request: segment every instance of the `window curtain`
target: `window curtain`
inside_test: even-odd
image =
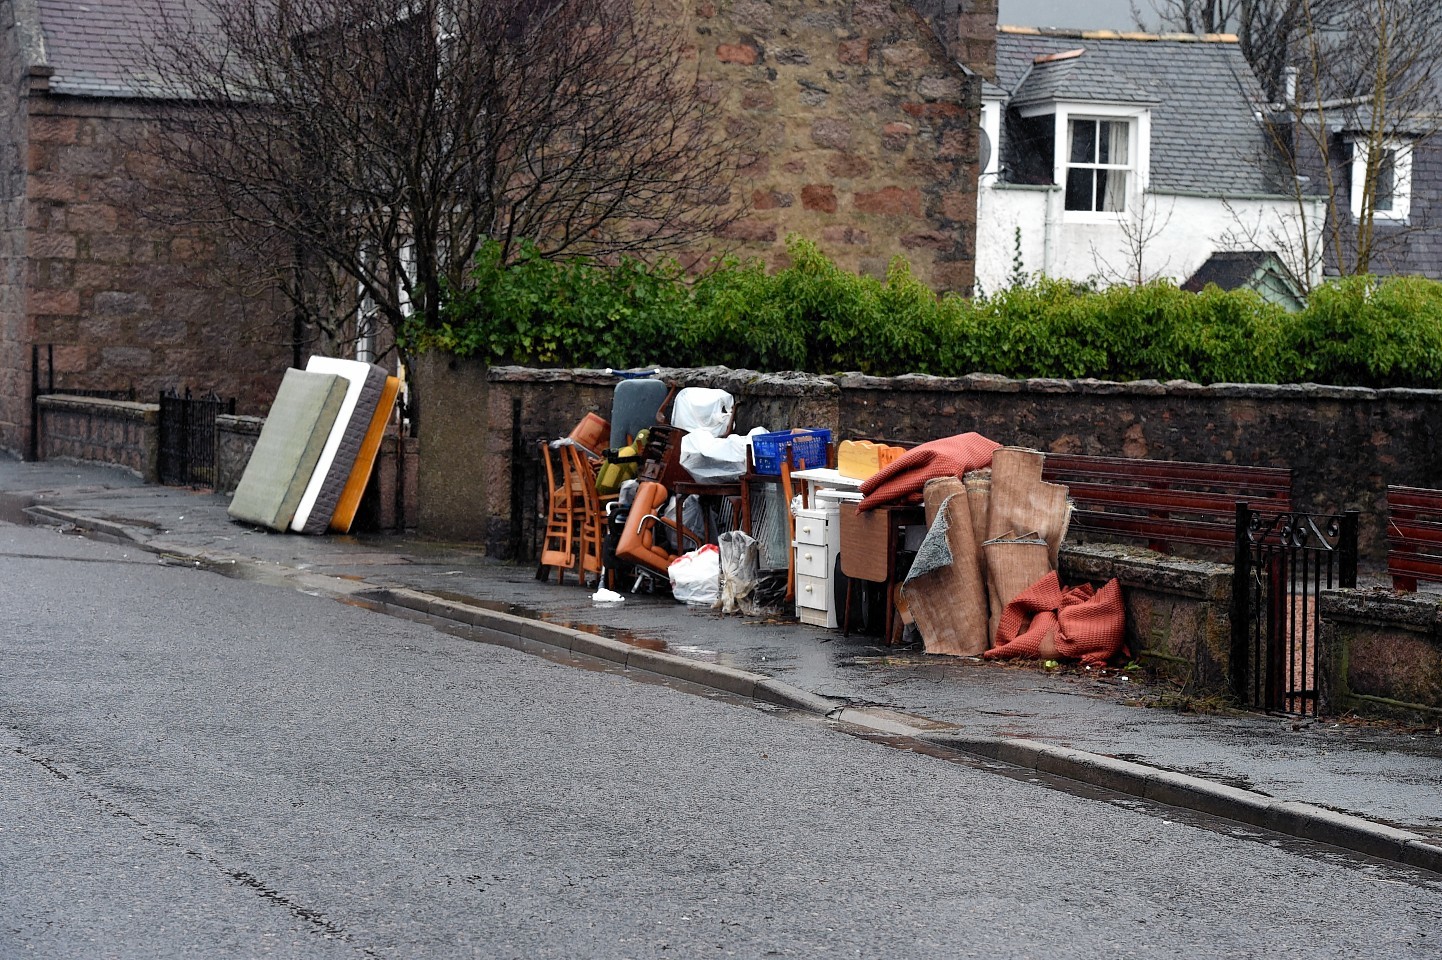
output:
[[[1129,124],[1124,121],[1111,121],[1104,124],[1104,135],[1101,139],[1102,154],[1100,158],[1102,163],[1124,167],[1129,165]],[[1097,172],[1102,181],[1100,209],[1109,212],[1120,212],[1126,210],[1127,170],[1113,169]]]

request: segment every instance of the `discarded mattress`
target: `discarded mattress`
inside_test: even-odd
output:
[[[400,390],[401,380],[393,376],[387,378],[367,431],[361,444],[350,474],[342,491],[329,523],[329,531],[343,534],[349,532],[372,473],[384,434]]]
[[[306,371],[338,375],[346,380],[347,386],[342,405],[290,525],[292,531],[314,534],[325,533],[351,472],[385,386],[387,375],[383,367],[365,362],[316,356],[311,358]]]
[[[282,532],[288,529],[334,425],[345,398],[348,381],[337,375],[289,369],[285,374],[245,470],[234,493],[227,513],[233,518]]]

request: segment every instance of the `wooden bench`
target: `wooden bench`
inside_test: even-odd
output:
[[[1442,583],[1442,490],[1389,485],[1386,492],[1388,511],[1387,539],[1388,543],[1388,571],[1396,590],[1415,593],[1419,582]]]
[[[1104,539],[1116,537],[1147,541],[1148,548],[1169,554],[1175,542],[1229,550],[1234,546],[1237,502],[1245,502],[1258,511],[1291,512],[1291,470],[1284,468],[1088,456],[1047,454],[1043,470],[1044,480],[1067,485],[1074,506],[1070,529]]]

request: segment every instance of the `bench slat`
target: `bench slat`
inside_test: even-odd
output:
[[[1217,544],[1232,545],[1235,535],[1234,525],[1230,523],[1117,515],[1079,509],[1073,512],[1071,526],[1083,531],[1118,534],[1155,541],[1172,541],[1212,545]]]
[[[1120,458],[1092,457],[1076,455],[1048,455],[1043,466],[1043,479],[1064,481],[1066,477],[1097,479],[1126,478],[1133,482],[1185,482],[1189,487],[1208,484],[1226,489],[1246,487],[1262,490],[1290,492],[1291,472],[1285,468],[1262,467]]]
[[[1085,482],[1067,484],[1071,497],[1076,504],[1099,505],[1122,509],[1153,510],[1205,514],[1214,517],[1233,516],[1236,501],[1246,501],[1256,509],[1289,512],[1291,502],[1286,498],[1258,497],[1228,493],[1216,493],[1120,485],[1107,485]]]
[[[1389,516],[1387,532],[1389,547],[1387,561],[1394,588],[1405,591],[1416,591],[1419,582],[1442,583],[1442,531],[1442,490],[1388,485],[1386,493]]]
[[[1389,520],[1387,538],[1390,543],[1442,544],[1442,521],[1426,521],[1397,516],[1393,514]]]

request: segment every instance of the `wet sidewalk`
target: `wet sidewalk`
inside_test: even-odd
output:
[[[377,590],[408,591],[572,628],[689,660],[763,675],[878,717],[894,716],[913,727],[924,717],[942,742],[1030,744],[1054,759],[1080,750],[1090,757],[1112,758],[1208,781],[1224,796],[1288,801],[1348,814],[1442,842],[1442,731],[1329,717],[1314,722],[1231,711],[1140,680],[1126,671],[1046,670],[1037,664],[998,664],[938,657],[881,646],[874,637],[850,636],[785,620],[752,621],[679,605],[667,598],[635,595],[619,606],[593,605],[588,588],[536,581],[533,567],[495,563],[464,545],[391,537],[311,537],[266,533],[228,520],[226,496],[145,485],[119,470],[59,463],[20,463],[0,456],[0,522],[49,522],[78,525],[90,534],[135,541],[165,562],[195,563],[237,576],[295,586],[297,577],[313,576]]]

